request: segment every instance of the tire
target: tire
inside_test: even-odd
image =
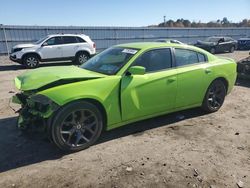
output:
[[[70,152],[79,151],[87,148],[96,142],[98,138],[99,138],[103,128],[103,117],[100,111],[96,106],[91,103],[83,101],[77,101],[69,104],[64,107],[58,111],[55,116],[53,122],[51,126],[51,134],[53,142],[62,150]]]
[[[211,48],[210,51],[210,53],[215,54],[216,51],[215,48]]]
[[[39,66],[39,59],[37,55],[31,54],[30,55],[26,55],[23,60],[23,64],[27,67],[25,68],[31,68],[29,69],[36,68]]]
[[[218,79],[212,82],[206,92],[205,96],[203,100],[202,109],[210,113],[218,111],[223,104],[226,94],[226,87],[223,81]]]
[[[235,47],[233,45],[229,50],[230,53],[233,53],[235,49]]]
[[[86,52],[78,52],[75,57],[75,63],[78,65],[80,65],[86,62],[90,57],[88,53]]]

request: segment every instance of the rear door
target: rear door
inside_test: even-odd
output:
[[[207,60],[205,55],[191,50],[185,49],[180,49],[176,48],[175,51],[175,60],[177,71],[177,87],[176,108],[179,108],[187,106],[192,105],[200,104],[202,101],[207,88],[207,84],[205,80],[206,74],[210,74],[210,70],[208,69],[208,65],[206,62]]]
[[[136,59],[132,66],[142,66],[146,68],[146,75],[124,75],[121,81],[121,97],[122,117],[123,121],[130,120],[136,118],[156,114],[154,113],[164,112],[173,108],[174,108],[175,102],[177,85],[176,78],[176,69],[172,69],[172,56],[170,47],[165,49],[156,49],[146,52]]]
[[[78,42],[76,37],[74,36],[63,36],[63,44],[62,48],[63,52],[63,56],[64,58],[68,58],[75,57],[75,55],[78,49],[80,44]]]
[[[234,40],[233,39],[229,37],[225,37],[225,45],[226,43],[225,49],[226,51],[230,51],[232,47],[235,47]]]

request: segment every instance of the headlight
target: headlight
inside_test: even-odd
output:
[[[17,52],[22,50],[24,48],[12,48],[12,53]]]
[[[35,95],[34,95],[30,97],[30,100],[34,101],[32,102],[37,102],[45,105],[50,103],[51,100],[47,97],[43,95],[39,94]]]

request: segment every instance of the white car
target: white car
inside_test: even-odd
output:
[[[47,37],[43,38],[32,44],[20,44],[13,47],[10,55],[10,59],[15,62],[17,62],[24,65],[28,68],[36,68],[39,64],[39,62],[58,61],[62,61],[69,60],[73,61],[78,64],[82,64],[86,61],[92,56],[96,53],[96,47],[94,42],[89,38],[91,37],[81,34],[56,34],[52,35],[48,35]]]

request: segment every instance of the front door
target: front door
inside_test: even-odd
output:
[[[53,37],[44,42],[44,45],[41,46],[39,50],[39,54],[40,54],[42,59],[58,59],[62,58],[63,51],[62,50],[62,42],[61,37]]]
[[[136,59],[132,66],[144,66],[146,69],[146,75],[126,75],[122,77],[121,84],[121,97],[122,117],[123,121],[131,120],[132,119],[145,116],[167,111],[174,108],[176,95],[177,86],[176,75],[176,70],[172,68],[172,61],[171,50],[168,48],[164,49],[157,49],[149,51],[145,53]]]

